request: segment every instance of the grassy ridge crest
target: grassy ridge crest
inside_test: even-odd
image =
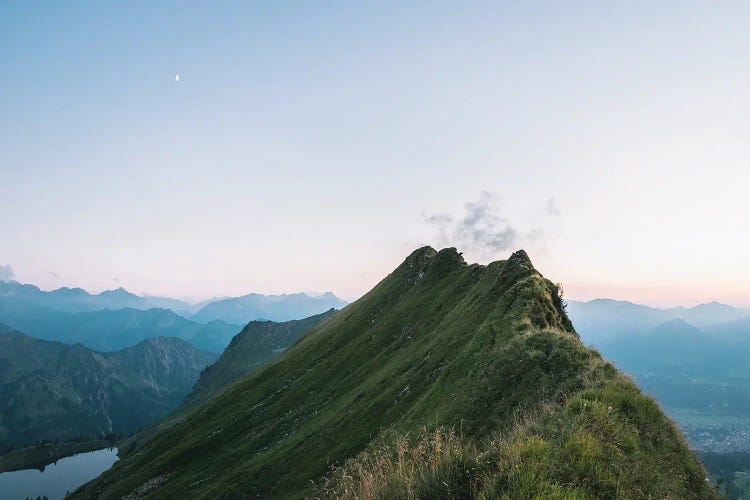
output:
[[[211,498],[338,496],[370,497],[454,495],[432,487],[445,482],[466,497],[558,495],[561,499],[606,496],[613,492],[623,497],[666,496],[685,498],[712,498],[703,470],[672,424],[655,405],[595,352],[583,347],[565,313],[558,287],[537,272],[524,251],[488,265],[467,264],[456,250],[425,247],[414,251],[401,265],[362,298],[308,331],[278,359],[246,376],[194,410],[189,416],[116,464],[110,471],[75,492],[78,498],[117,498],[137,491],[141,496]],[[412,470],[425,470],[420,450],[445,439],[460,452],[460,459],[434,457],[436,468],[426,476],[412,473],[391,474],[389,456],[399,456],[399,449],[414,457]],[[369,478],[379,478],[377,489],[362,489]],[[473,465],[456,476],[461,460]],[[383,451],[379,459],[372,455],[378,447]]]

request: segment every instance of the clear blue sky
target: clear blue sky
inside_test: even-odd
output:
[[[194,297],[329,289],[351,300],[371,287],[419,244],[459,246],[470,260],[502,259],[515,248],[526,247],[540,271],[565,285],[569,298],[615,297],[656,304],[695,303],[713,299],[750,306],[750,172],[750,3],[746,2],[434,2],[0,2],[0,264],[12,266],[16,279],[50,288],[66,285],[98,290],[122,286],[137,292]]]

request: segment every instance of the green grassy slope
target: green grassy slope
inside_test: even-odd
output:
[[[217,391],[237,380],[244,375],[277,357],[295,342],[308,329],[326,319],[336,312],[334,308],[329,311],[303,319],[283,322],[261,321],[252,321],[247,324],[240,333],[235,336],[217,361],[204,370],[194,388],[185,400],[185,404],[191,405],[208,398]]]
[[[288,348],[306,331],[336,313],[335,308],[323,313],[300,320],[293,320],[285,322],[259,321],[251,321],[235,336],[217,361],[204,369],[195,385],[178,408],[162,419],[145,428],[119,444],[119,454],[124,455],[142,446],[155,436],[185,419],[196,405],[211,397],[219,391],[224,389],[245,375],[277,357]]]
[[[535,271],[524,251],[486,266],[467,265],[453,248],[437,252],[427,246],[414,252],[391,274],[364,297],[309,331],[279,359],[247,376],[193,411],[186,419],[114,465],[112,469],[76,492],[78,498],[117,498],[132,492],[162,498],[204,498],[299,497],[314,495],[406,496],[414,486],[425,496],[524,496],[560,494],[560,498],[584,498],[588,496],[711,498],[704,471],[675,428],[656,406],[596,353],[583,347],[564,311],[557,287]],[[438,460],[440,453],[421,454],[420,442],[403,436],[422,434],[429,443],[441,429],[452,429],[470,468]],[[412,452],[417,468],[398,468],[399,448]],[[344,465],[327,477],[332,465]],[[410,479],[409,470],[423,471]]]

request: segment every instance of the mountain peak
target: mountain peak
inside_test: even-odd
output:
[[[393,275],[405,277],[408,282],[415,283],[428,276],[439,276],[466,265],[461,253],[455,248],[451,247],[442,249],[438,251],[429,246],[424,246],[412,252],[396,270]]]
[[[118,465],[75,493],[74,498],[89,498],[104,490],[111,497],[126,496],[157,476],[166,478],[151,494],[158,497],[209,496],[218,490],[228,497],[327,497],[316,489],[317,484],[330,484],[345,497],[368,496],[344,482],[357,472],[327,478],[332,463],[374,464],[385,468],[367,477],[387,477],[383,485],[403,484],[387,475],[398,467],[367,455],[382,444],[373,438],[387,432],[406,435],[427,428],[458,429],[469,450],[479,449],[473,462],[460,463],[460,482],[477,490],[420,489],[414,496],[513,498],[550,496],[551,492],[569,492],[592,498],[613,496],[612,484],[622,484],[621,496],[690,497],[689,491],[710,499],[703,469],[657,406],[600,356],[583,345],[568,320],[556,286],[536,271],[523,250],[488,266],[467,265],[455,247],[438,251],[424,246],[411,253],[399,267],[356,302],[304,334],[274,362],[235,381],[182,420],[152,437],[137,453],[126,454]],[[571,464],[580,464],[582,448],[596,450],[603,458],[580,474]],[[436,485],[452,483],[453,461],[435,480]],[[403,491],[376,491],[371,497],[409,496]],[[501,436],[502,447],[481,449],[494,436]],[[260,331],[273,326],[254,322],[243,331]],[[526,485],[515,489],[518,477],[532,477]],[[240,334],[234,344],[254,335]],[[540,488],[537,477],[548,481]],[[388,449],[383,457],[397,456]],[[406,478],[413,485],[420,478]],[[484,468],[490,455],[492,464]]]
[[[122,297],[128,297],[132,296],[134,297],[136,296],[122,287],[118,287],[117,289],[111,290],[106,290],[100,293],[99,296]]]
[[[423,246],[413,251],[406,259],[406,263],[417,262],[424,262],[425,260],[433,258],[437,253],[435,249],[430,246]]]
[[[72,288],[68,287],[63,287],[56,289],[47,293],[63,296],[70,297],[85,297],[91,295],[86,291],[79,287]]]
[[[530,258],[525,250],[521,249],[512,254],[509,258],[507,262],[510,264],[521,267],[530,269],[534,269],[533,265]]]
[[[465,266],[466,263],[461,252],[460,252],[454,247],[447,247],[449,248],[444,248],[437,252],[434,259],[434,265],[438,266],[442,266],[444,265],[452,267],[454,266],[459,267]]]
[[[667,321],[658,326],[654,330],[654,332],[677,331],[699,331],[697,328],[685,320],[681,318],[675,318]]]

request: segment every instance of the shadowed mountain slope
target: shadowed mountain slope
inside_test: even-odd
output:
[[[299,320],[293,320],[279,323],[270,321],[253,321],[247,324],[241,332],[235,336],[219,359],[213,364],[204,370],[194,388],[185,400],[186,404],[190,405],[208,398],[217,391],[230,384],[255,369],[277,357],[293,344],[306,331],[334,314],[336,309],[331,309],[327,312]]]
[[[417,250],[368,294],[312,329],[278,359],[253,372],[192,411],[187,418],[115,464],[112,469],[74,493],[76,498],[116,498],[133,493],[156,498],[271,497],[337,496],[342,497],[469,497],[544,498],[633,497],[713,498],[702,469],[680,434],[654,403],[594,351],[584,348],[566,315],[557,287],[537,273],[523,250],[488,266],[468,265],[454,248],[436,251],[428,247]],[[434,453],[424,454],[425,442],[441,444],[443,435],[457,435],[449,447],[434,446]]]
[[[194,384],[201,370],[217,356],[200,351],[183,341],[171,338],[150,338],[130,348],[111,353],[102,353],[90,350],[80,344],[72,345],[35,339],[17,332],[0,333],[0,448],[34,443],[38,440],[61,441],[79,438],[90,439],[112,434],[128,434],[158,419],[178,405]]]

